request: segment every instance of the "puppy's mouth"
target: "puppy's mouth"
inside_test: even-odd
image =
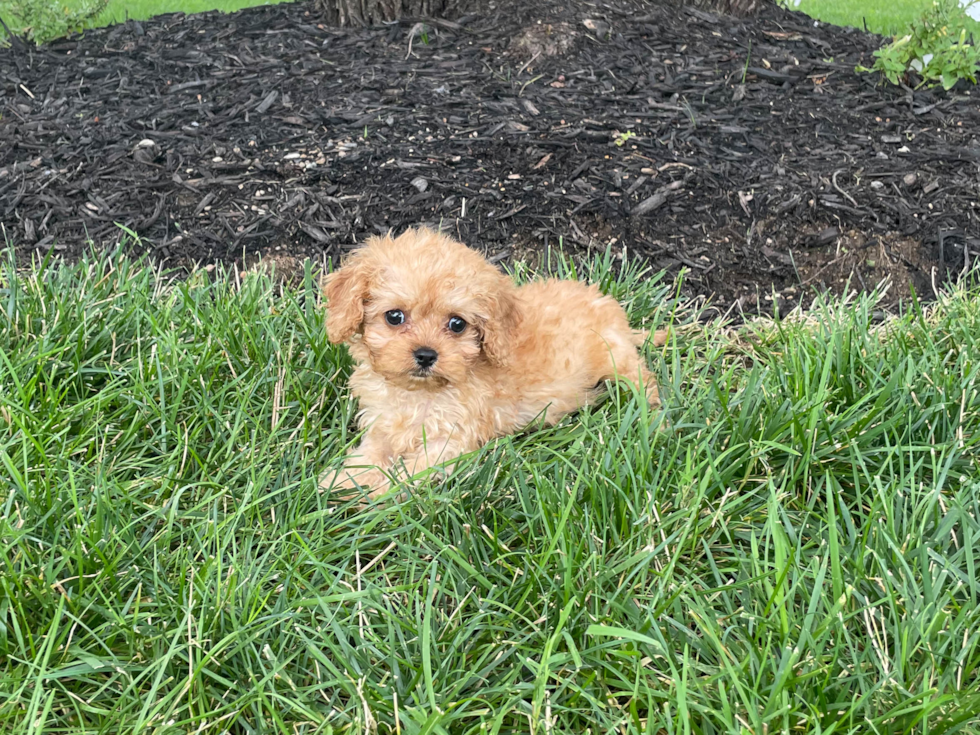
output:
[[[450,382],[443,376],[438,374],[431,368],[416,368],[408,372],[407,376],[410,384],[420,387],[424,387],[441,386]]]
[[[409,377],[419,381],[437,379],[442,379],[441,376],[436,375],[435,371],[431,368],[415,368],[409,372]]]

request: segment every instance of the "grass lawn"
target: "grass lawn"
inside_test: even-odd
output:
[[[128,19],[143,20],[162,14],[175,12],[196,13],[218,10],[228,13],[255,6],[277,4],[285,0],[109,0],[107,7],[93,24],[97,26],[123,22]],[[0,0],[0,15],[12,28],[17,29],[19,25],[13,17],[12,9],[20,4],[17,0]],[[55,5],[68,8],[74,8],[80,6],[78,0],[54,0]]]
[[[825,22],[864,29],[887,36],[900,36],[907,33],[910,23],[920,18],[932,8],[933,0],[866,0],[855,2],[851,0],[787,0],[789,7],[797,9]],[[968,17],[965,24],[968,32],[980,37],[980,23]]]
[[[0,720],[3,733],[769,733],[980,733],[980,466],[980,291],[956,291],[935,306],[877,325],[873,299],[819,307],[808,317],[734,327],[697,320],[666,285],[600,259],[580,273],[623,301],[636,327],[674,326],[675,339],[647,356],[661,380],[668,423],[625,388],[560,425],[493,442],[444,483],[421,484],[407,500],[356,512],[318,492],[317,478],[354,439],[345,384],[349,359],[324,336],[314,280],[283,289],[261,274],[239,278],[201,272],[182,282],[119,256],[29,273],[0,271]]]
[[[143,20],[160,14],[178,11],[188,13],[197,13],[218,10],[228,13],[249,7],[278,4],[284,0],[110,0],[108,5],[100,20],[101,25],[124,21],[128,18]]]
[[[886,35],[894,35],[903,33],[910,22],[919,17],[932,7],[932,0],[890,0],[886,2],[879,0],[794,0],[788,0],[788,6],[806,13],[825,22],[846,26],[851,26],[863,29],[866,23],[868,30]]]

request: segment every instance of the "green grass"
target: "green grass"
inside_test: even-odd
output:
[[[788,0],[788,6],[806,13],[817,19],[837,25],[857,27],[863,29],[866,23],[870,31],[890,36],[903,33],[910,22],[919,17],[932,7],[932,0],[891,0],[884,2],[877,0],[866,0],[862,2],[855,2],[851,0],[798,0]]]
[[[92,25],[96,27],[122,22],[128,19],[143,20],[162,14],[178,12],[191,13],[199,13],[217,10],[227,13],[234,12],[245,8],[264,5],[270,5],[289,0],[109,0],[107,7],[98,17]],[[18,30],[18,25],[12,15],[14,4],[11,0],[0,0],[0,15],[14,30]],[[79,6],[77,0],[52,0],[62,7],[71,8]]]
[[[932,9],[933,0],[892,0],[885,2],[878,0],[866,0],[862,2],[854,2],[850,0],[798,0],[787,0],[787,6],[801,11],[821,21],[843,26],[851,26],[887,36],[901,36],[908,32],[909,25]],[[980,37],[980,23],[967,18],[966,26],[968,31]]]
[[[110,0],[106,10],[99,20],[100,24],[107,25],[114,22],[121,22],[129,19],[144,20],[160,14],[173,12],[196,13],[218,10],[228,14],[245,8],[263,5],[274,5],[285,0],[180,0],[176,2],[172,0]]]
[[[876,326],[872,298],[817,307],[808,317],[730,327],[702,322],[659,281],[603,258],[577,272],[623,300],[636,326],[673,326],[677,338],[648,356],[662,383],[668,425],[626,389],[555,427],[498,440],[471,458],[443,485],[420,486],[409,500],[355,511],[318,492],[317,478],[352,441],[347,354],[326,341],[311,271],[297,288],[281,288],[264,274],[236,278],[199,272],[183,282],[116,255],[26,274],[9,265],[0,277],[0,715],[3,733],[513,733],[979,733],[980,540],[980,292],[957,290],[937,304]]]

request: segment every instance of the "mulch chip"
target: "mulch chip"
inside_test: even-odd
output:
[[[421,25],[414,19],[359,31],[321,25],[307,2],[255,8],[232,14],[172,15],[90,31],[38,50],[0,49],[0,216],[7,238],[19,253],[76,257],[90,245],[118,242],[121,225],[139,234],[142,249],[170,265],[291,258],[336,259],[366,236],[423,222],[441,226],[500,262],[536,258],[550,246],[581,254],[611,248],[645,258],[653,269],[688,270],[684,286],[692,294],[712,295],[720,306],[791,307],[817,289],[871,288],[888,276],[896,299],[912,284],[923,294],[980,258],[980,109],[972,86],[943,91],[891,87],[853,69],[870,63],[881,38],[814,22],[801,14],[770,8],[760,18],[737,20],[625,0],[517,3],[505,0],[478,16]]]

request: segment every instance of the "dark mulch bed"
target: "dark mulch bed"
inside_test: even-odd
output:
[[[966,87],[950,92],[881,87],[873,76],[855,74],[855,64],[869,64],[880,37],[824,25],[779,9],[745,22],[625,0],[506,3],[481,15],[418,30],[413,21],[359,31],[322,28],[305,3],[248,10],[235,14],[176,15],[94,31],[40,50],[0,49],[0,213],[7,237],[21,253],[79,254],[88,239],[101,243],[119,240],[118,222],[139,234],[143,248],[171,264],[275,258],[286,269],[296,256],[336,257],[366,235],[421,222],[439,223],[500,260],[534,256],[550,245],[582,252],[612,247],[646,257],[654,268],[689,269],[686,288],[729,304],[767,307],[773,288],[786,307],[818,288],[869,287],[890,275],[900,296],[912,282],[923,294],[980,255],[980,112],[977,93]]]

